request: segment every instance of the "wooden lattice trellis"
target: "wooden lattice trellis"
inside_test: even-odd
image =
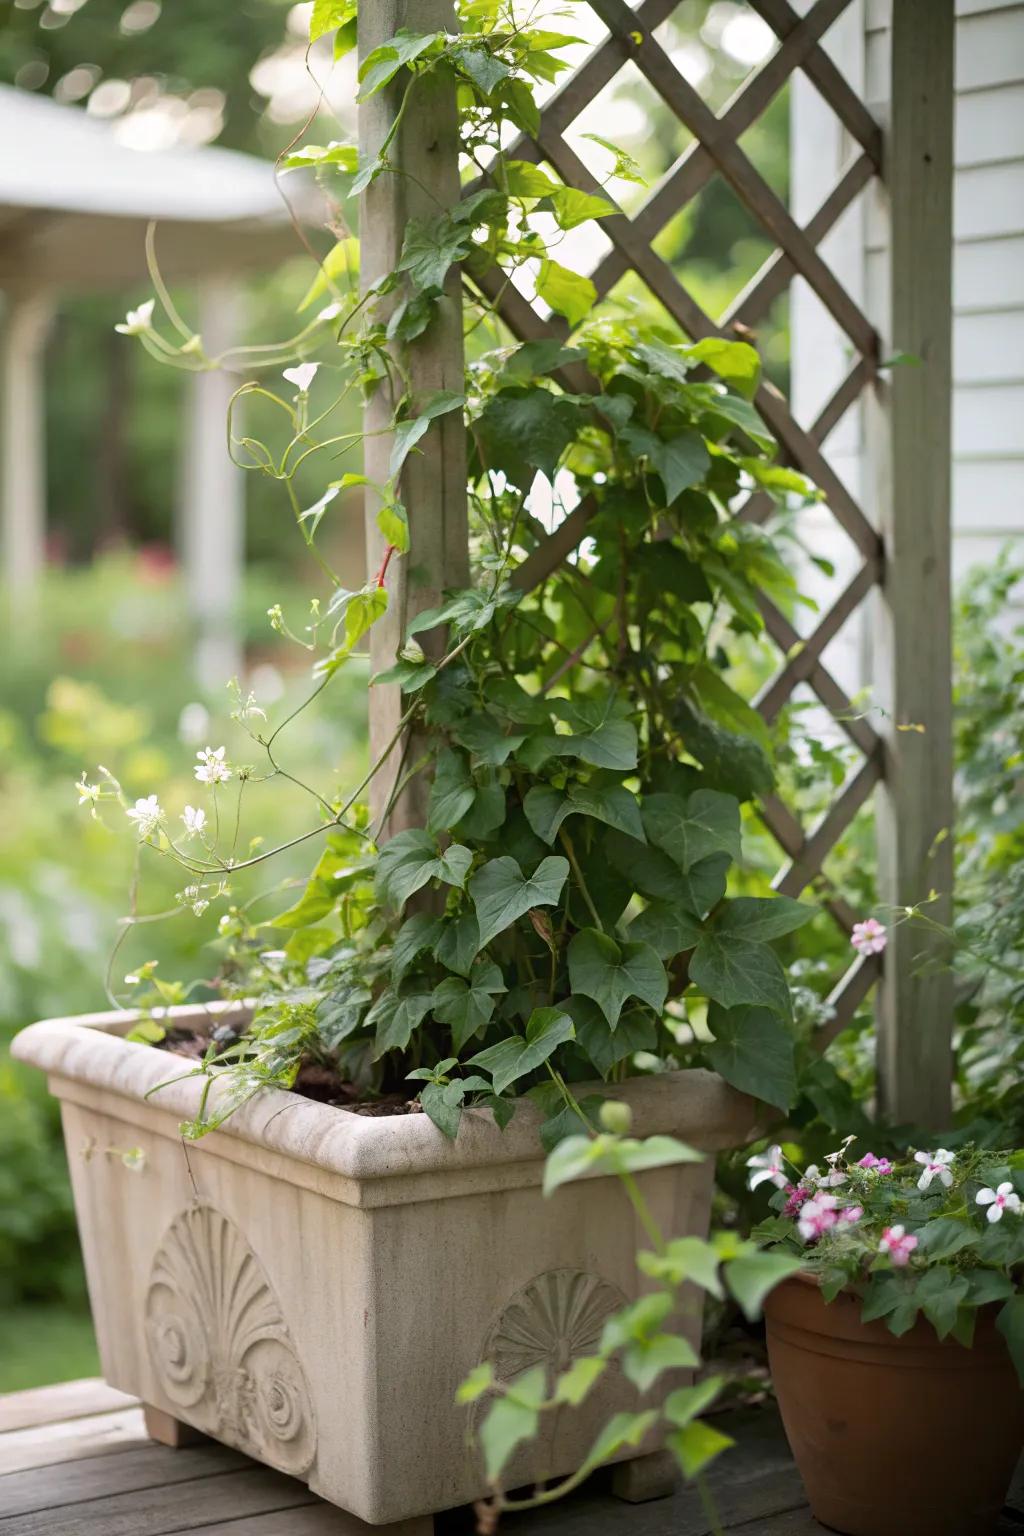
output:
[[[634,273],[691,339],[731,335],[758,323],[796,275],[802,277],[848,340],[853,360],[845,377],[808,428],[801,427],[782,393],[762,382],[754,403],[780,446],[781,458],[814,480],[836,525],[852,542],[860,563],[854,575],[805,639],[767,596],[760,600],[766,627],[783,663],[756,703],[771,722],[801,684],[809,687],[847,735],[859,758],[819,824],[806,829],[778,795],[764,797],[761,815],[788,859],[775,884],[793,897],[821,875],[824,861],[876,787],[885,786],[889,805],[881,824],[902,846],[883,862],[883,896],[904,903],[951,885],[948,850],[935,852],[935,835],[949,825],[948,622],[940,576],[930,614],[915,615],[907,606],[926,598],[925,577],[948,552],[948,488],[934,465],[919,495],[905,476],[915,446],[908,433],[930,411],[939,457],[948,448],[949,196],[941,178],[951,180],[952,0],[898,0],[892,38],[890,143],[884,148],[883,130],[820,43],[851,0],[818,0],[801,16],[787,0],[749,0],[778,38],[778,47],[716,116],[680,72],[654,33],[675,11],[680,0],[588,0],[608,34],[544,105],[536,140],[524,136],[508,150],[511,157],[548,162],[569,186],[608,197],[566,136],[579,115],[630,61],[694,138],[632,218],[620,211],[600,221],[611,247],[590,275],[601,299],[629,272]],[[853,150],[834,188],[802,229],[738,143],[797,70],[802,70],[841,121]],[[770,258],[716,323],[653,248],[658,232],[718,174],[776,247]],[[948,1097],[949,984],[914,982],[910,945],[901,940],[890,946],[882,1013],[882,1086],[890,1108],[908,1117],[941,1120]],[[893,299],[885,330],[909,350],[920,335],[932,366],[925,385],[883,384],[878,374],[881,344],[875,326],[821,256],[820,244],[848,207],[884,171],[894,206],[890,255]],[[890,706],[886,728],[860,714],[822,660],[830,641],[880,585],[886,592],[880,665],[892,672],[878,690]],[[878,447],[871,517],[836,473],[825,450],[826,439],[849,410],[864,397]],[[512,334],[523,341],[570,332],[559,316],[545,316],[497,271],[478,285]],[[583,500],[521,565],[514,579],[527,591],[547,579],[584,538],[593,503]],[[386,192],[389,235],[377,250],[372,273],[393,253],[398,231],[430,179],[421,118],[405,152],[417,159],[416,185]],[[845,1026],[883,970],[874,956],[852,963],[830,998],[835,1016],[820,1037],[823,1045]],[[428,356],[423,384],[449,385],[462,351],[450,332]],[[360,43],[371,48],[401,25],[409,0],[382,0]],[[417,27],[452,23],[447,0],[415,5]],[[833,918],[848,935],[857,916],[834,892],[824,899]],[[763,520],[773,505],[765,493],[754,493],[736,515]],[[928,1042],[921,1020],[894,1016],[913,1007],[939,1010]],[[453,448],[441,443],[418,477],[451,463]],[[895,728],[911,720],[929,733],[927,755],[913,739]],[[563,370],[568,388],[593,385],[581,364]],[[445,582],[440,575],[406,603],[424,606]],[[364,122],[364,147],[371,152],[382,125]],[[907,669],[917,656],[929,675],[914,680]],[[927,557],[914,566],[914,539],[925,542]],[[920,775],[923,806],[914,805],[913,776]],[[908,298],[904,286],[915,274],[918,287]],[[379,638],[382,658],[395,633]]]

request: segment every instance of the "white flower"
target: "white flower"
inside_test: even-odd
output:
[[[201,782],[212,785],[231,779],[231,771],[225,762],[225,748],[222,746],[217,749],[207,748],[198,752],[199,765],[194,770],[196,779]]]
[[[798,1217],[798,1230],[806,1243],[815,1240],[836,1225],[838,1219],[836,1209],[838,1202],[837,1197],[822,1193],[803,1204]]]
[[[146,301],[136,309],[128,311],[125,321],[115,326],[115,330],[119,333],[127,335],[137,335],[146,333],[152,329],[152,317],[155,305],[155,300],[151,299]]]
[[[838,1187],[847,1181],[847,1175],[839,1170],[833,1169],[823,1175],[815,1163],[807,1167],[803,1176],[804,1182],[820,1188]]]
[[[164,810],[160,807],[156,794],[136,800],[135,807],[126,811],[128,819],[136,823],[140,837],[147,838],[156,831],[164,820]]]
[[[101,789],[99,785],[89,784],[86,780],[83,772],[82,778],[75,784],[79,794],[79,806],[88,804],[94,807],[101,795]]]
[[[283,378],[290,383],[294,384],[299,392],[304,394],[308,392],[310,386],[319,368],[319,364],[307,362],[283,371]]]
[[[753,1170],[748,1179],[748,1186],[751,1192],[764,1182],[770,1181],[778,1188],[784,1188],[788,1182],[788,1178],[783,1169],[782,1162],[782,1151],[780,1146],[775,1145],[768,1148],[766,1152],[754,1155],[747,1159],[746,1166]]]
[[[995,1189],[987,1187],[980,1189],[975,1197],[977,1205],[988,1206],[987,1219],[991,1224],[1001,1220],[1005,1209],[1020,1215],[1021,1207],[1021,1200],[1014,1190],[1012,1183],[1008,1181],[1002,1183]]]
[[[185,826],[185,836],[191,836],[202,833],[206,824],[206,812],[202,809],[186,805],[181,818]]]
[[[947,1189],[953,1184],[953,1175],[949,1166],[954,1162],[954,1154],[950,1151],[941,1148],[932,1153],[918,1151],[913,1159],[924,1167],[917,1186],[922,1191],[928,1189],[933,1179],[937,1178]]]

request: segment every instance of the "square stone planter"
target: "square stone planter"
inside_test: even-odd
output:
[[[186,1423],[306,1482],[313,1491],[371,1525],[405,1522],[403,1532],[429,1531],[430,1513],[471,1501],[486,1492],[479,1455],[470,1442],[474,1413],[453,1403],[457,1385],[474,1365],[490,1357],[506,1379],[541,1361],[558,1370],[597,1344],[604,1318],[639,1289],[633,1255],[647,1243],[615,1178],[591,1177],[543,1199],[539,1115],[527,1102],[502,1134],[487,1111],[468,1111],[453,1144],[423,1114],[366,1118],[274,1089],[264,1092],[197,1144],[182,1141],[177,1125],[197,1112],[201,1085],[194,1079],[159,1088],[190,1064],[124,1038],[136,1016],[113,1013],[38,1023],[16,1037],[14,1055],[43,1069],[60,1104],[103,1372],[110,1384],[151,1404],[153,1424]],[[756,1105],[704,1070],[640,1079],[603,1090],[632,1103],[636,1134],[672,1133],[710,1153],[756,1133]],[[610,1413],[635,1404],[635,1389],[613,1371],[580,1411],[562,1413],[541,1445],[525,1448],[510,1471],[509,1487],[569,1472],[577,1466]],[[714,1165],[707,1162],[643,1174],[644,1190],[666,1232],[705,1235]],[[178,1024],[209,1017],[208,1008],[171,1009]],[[696,1336],[701,1321],[696,1305],[686,1324]]]

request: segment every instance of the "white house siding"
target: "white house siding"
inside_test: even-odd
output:
[[[1024,538],[1024,0],[957,0],[954,255],[953,558],[955,578],[976,563],[991,560],[1009,538]],[[793,204],[797,219],[807,222],[854,152],[847,135],[812,86],[800,75],[793,89]],[[822,248],[856,299],[881,328],[886,309],[888,266],[884,201],[877,191],[869,188]],[[792,315],[793,398],[800,419],[810,420],[849,364],[848,345],[805,285],[794,284]],[[891,0],[855,0],[823,44],[881,122],[887,118]],[[830,458],[855,495],[862,491],[860,412],[853,409],[825,446]],[[829,659],[849,684],[860,675],[863,634],[850,624]],[[844,539],[823,524],[815,543],[848,570],[856,565]],[[886,347],[899,347],[899,338],[885,338]]]

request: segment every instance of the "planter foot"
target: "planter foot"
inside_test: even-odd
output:
[[[670,1496],[675,1492],[679,1481],[678,1465],[670,1452],[662,1450],[614,1465],[612,1472],[612,1492],[615,1497],[634,1504],[652,1501]]]
[[[174,1417],[165,1411],[148,1404],[142,1403],[146,1433],[150,1438],[160,1444],[176,1449],[204,1442],[208,1437],[192,1426]]]

